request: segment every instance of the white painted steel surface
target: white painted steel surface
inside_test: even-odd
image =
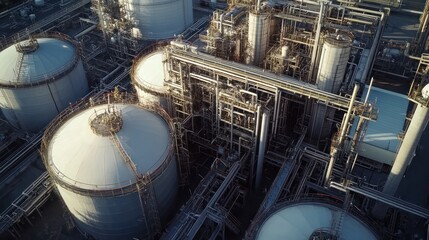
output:
[[[143,57],[137,60],[134,64],[135,71],[132,77],[137,94],[140,102],[143,103],[156,103],[160,105],[165,109],[168,109],[168,102],[164,95],[168,92],[164,86],[165,73],[163,61],[163,50],[157,51]]]
[[[121,193],[119,189],[136,184],[136,178],[109,136],[103,137],[94,133],[90,127],[88,120],[95,110],[106,109],[106,105],[99,105],[81,112],[69,119],[59,128],[50,141],[47,156],[50,173],[55,175],[57,189],[78,226],[81,230],[97,239],[131,239],[135,237],[139,238],[146,235],[145,217],[140,203],[139,194],[136,190],[129,193]],[[169,155],[172,159],[163,172],[152,180],[155,194],[155,198],[161,221],[165,223],[174,205],[178,188],[178,180],[177,165],[173,155],[166,154],[170,151],[171,138],[169,126],[160,116],[135,105],[121,104],[114,104],[122,113],[123,126],[116,134],[123,147],[141,174],[150,173],[158,169],[163,162],[167,161]],[[106,190],[106,195],[94,195],[97,191]],[[71,184],[79,190],[72,190],[63,183]]]
[[[36,6],[40,7],[45,5],[45,1],[43,0],[34,0]]]
[[[338,94],[345,75],[348,60],[351,48],[351,39],[348,37],[339,35],[335,38],[331,36],[326,37],[322,50],[320,60],[319,68],[317,76],[317,85],[319,89],[336,94]],[[313,142],[318,144],[322,140],[328,138],[331,130],[332,122],[326,122],[326,118],[332,119],[334,116],[335,110],[331,109],[327,109],[326,105],[320,104],[316,104],[313,112],[310,126],[311,130],[311,138]]]
[[[322,50],[320,60],[319,68],[317,76],[317,84],[319,89],[333,93],[338,93],[345,76],[347,64],[349,58],[351,47],[351,41],[350,37],[338,35],[338,37],[334,38],[330,36],[325,39]]]
[[[329,231],[330,230],[334,220],[334,215],[342,209],[328,205],[316,203],[299,203],[293,205],[287,206],[273,213],[264,221],[259,229],[256,239],[259,240],[282,240],[286,239],[295,240],[306,240],[311,239],[310,236],[317,230]],[[338,239],[357,240],[365,239],[366,240],[376,240],[377,238],[371,230],[359,220],[353,216],[345,213]]]
[[[128,4],[129,14],[135,21],[137,23],[138,29],[133,30],[137,36],[141,34],[142,38],[147,39],[164,39],[173,37],[175,34],[179,34],[184,31],[186,27],[192,25],[193,21],[192,0],[119,0],[124,3]]]
[[[262,61],[265,56],[268,44],[269,33],[270,25],[270,15],[265,13],[255,13],[249,12],[249,24],[248,35],[249,49],[248,48],[249,55],[249,59],[246,61],[250,64],[257,65]]]
[[[0,87],[0,106],[5,117],[15,127],[34,132],[38,131],[46,125],[61,111],[72,103],[84,96],[88,91],[88,87],[84,69],[75,46],[69,42],[62,40],[51,38],[38,38],[38,47],[34,52],[26,53],[18,52],[14,46],[9,47],[0,53]]]
[[[422,134],[426,127],[429,120],[429,109],[421,104],[417,104],[411,121],[406,132],[387,179],[383,189],[384,193],[394,196],[400,183],[404,176],[406,170],[408,166],[411,162],[415,155],[415,151],[422,135]],[[384,218],[387,211],[387,206],[377,203],[373,210],[373,215],[380,219]]]
[[[403,130],[407,113],[407,109],[409,101],[406,95],[401,94],[375,87],[372,87],[368,100],[375,103],[379,111],[377,121],[369,121],[366,129],[366,133],[359,146],[358,151],[359,155],[385,164],[392,165],[400,144],[399,135]],[[350,132],[352,134],[354,133],[358,119],[357,118]],[[366,96],[368,91],[368,86],[366,86],[361,96]]]

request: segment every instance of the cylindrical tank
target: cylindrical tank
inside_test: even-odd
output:
[[[369,226],[365,224],[359,219],[349,213],[345,212],[340,208],[327,204],[315,202],[303,202],[299,203],[282,205],[276,207],[260,220],[255,226],[256,228],[250,230],[249,239],[266,240],[303,239],[343,239],[352,240],[357,239],[376,240],[377,237]]]
[[[347,64],[350,54],[352,41],[350,37],[341,34],[325,35],[317,77],[317,85],[319,89],[333,93],[338,94],[346,72]],[[320,141],[330,137],[329,135],[331,130],[332,121],[326,121],[327,118],[332,119],[335,113],[335,109],[328,109],[326,105],[322,104],[316,104],[313,110],[310,126],[310,138],[312,143],[318,145]]]
[[[281,47],[281,57],[284,59],[286,59],[288,55],[289,47],[285,45]]]
[[[132,81],[137,93],[140,103],[155,103],[161,105],[164,109],[168,109],[168,102],[166,96],[167,92],[164,86],[165,73],[163,61],[164,55],[162,50],[158,50],[149,54],[138,57],[134,63],[132,68],[131,75]]]
[[[317,84],[319,89],[333,93],[338,93],[345,76],[346,70],[347,65],[350,54],[351,48],[351,38],[345,35],[336,35],[332,36],[330,35],[326,37],[324,42],[321,54],[319,68],[317,76]]]
[[[35,6],[41,7],[45,5],[45,1],[43,0],[35,0],[34,3],[35,1]]]
[[[411,162],[415,155],[415,151],[429,120],[429,110],[427,106],[427,102],[429,97],[429,83],[422,90],[421,95],[423,99],[419,100],[425,104],[418,103],[416,107],[412,118],[401,144],[393,164],[389,175],[384,186],[383,191],[385,193],[394,196],[408,166]],[[373,214],[376,218],[383,219],[387,211],[387,205],[378,202],[373,209]]]
[[[36,15],[35,14],[31,14],[29,15],[30,21],[34,22],[36,19]]]
[[[248,64],[258,65],[262,61],[265,56],[266,51],[268,44],[270,24],[270,15],[266,13],[259,13],[249,12],[249,22],[248,37],[249,47],[248,51],[249,55],[247,61]]]
[[[192,0],[126,0],[128,1],[119,0],[122,4],[127,5],[126,8],[130,11],[129,15],[134,19],[137,24],[140,33],[133,33],[137,36],[141,34],[142,38],[147,39],[164,39],[173,37],[175,34],[179,34],[184,31],[186,27],[190,26],[193,22],[193,15]]]
[[[0,52],[0,103],[1,109],[5,117],[13,126],[27,131],[31,131],[35,132],[40,130],[48,124],[55,116],[70,104],[84,96],[88,91],[88,86],[86,76],[80,56],[78,47],[69,39],[63,37],[61,38],[40,38],[27,40],[11,46]]]
[[[42,156],[45,164],[58,192],[71,214],[78,228],[87,235],[97,239],[142,239],[148,235],[153,223],[160,219],[159,223],[165,223],[173,210],[178,188],[178,177],[177,166],[174,154],[172,136],[172,121],[161,107],[140,105],[121,100],[122,103],[112,103],[112,96],[108,101],[105,95],[103,99],[90,100],[90,103],[77,105],[76,109],[67,109],[63,116],[56,118],[47,128],[42,142]]]

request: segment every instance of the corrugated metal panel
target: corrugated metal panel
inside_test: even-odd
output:
[[[369,99],[370,102],[376,102],[376,105],[379,110],[379,113],[377,121],[370,121],[363,141],[366,145],[360,145],[359,152],[362,156],[384,163],[391,164],[398,149],[400,143],[399,140],[398,135],[403,129],[405,121],[407,108],[409,103],[407,96],[379,88],[375,87],[372,87]],[[381,150],[377,153],[376,149],[369,149],[368,144]],[[363,92],[363,96],[366,96],[368,90],[368,86],[366,86]],[[384,151],[392,152],[394,154],[385,154]],[[353,133],[355,128],[356,122],[352,129],[351,133]]]

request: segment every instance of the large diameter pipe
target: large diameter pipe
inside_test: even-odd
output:
[[[419,103],[415,111],[409,126],[407,130],[394,162],[387,180],[382,191],[387,194],[393,195],[395,194],[404,174],[407,167],[411,162],[415,154],[415,151],[423,132],[427,125],[429,118],[429,109]],[[387,211],[387,206],[377,202],[372,212],[375,217],[379,219],[383,219]]]
[[[97,25],[93,25],[89,27],[81,32],[74,36],[75,39],[77,39],[82,36],[93,30],[97,27]]]
[[[325,7],[325,2],[321,1],[323,2],[320,2],[320,10],[317,25],[316,34],[314,43],[312,51],[310,68],[309,79],[310,81],[313,77],[313,74],[316,63],[316,59],[318,48],[319,43],[320,39],[320,35],[323,22]]]
[[[380,43],[380,39],[382,35],[385,15],[382,11],[379,21],[375,37],[374,36],[372,47],[371,45],[370,53],[363,72],[362,77],[360,80],[361,83],[365,83],[370,74],[374,61],[375,63],[376,52]]]
[[[260,189],[261,184],[262,180],[263,166],[267,141],[268,132],[269,126],[269,114],[265,112],[262,115],[261,129],[259,141],[259,145],[258,156],[256,172],[255,188],[256,190]]]
[[[343,140],[347,131],[353,108],[354,103],[359,89],[359,85],[357,84],[356,83],[350,100],[349,107],[343,122],[341,126],[340,133],[338,137],[337,145],[335,146],[334,146],[328,166],[325,177],[325,186],[329,186],[329,184],[334,164],[338,154],[339,150],[340,148],[341,150]]]

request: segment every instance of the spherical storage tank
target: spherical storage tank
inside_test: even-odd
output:
[[[166,96],[167,92],[164,85],[165,73],[163,61],[163,50],[159,50],[153,52],[149,54],[138,58],[134,63],[132,68],[131,75],[132,81],[137,93],[138,98],[141,103],[156,103],[160,105],[165,109],[168,109],[168,104]]]
[[[261,221],[256,224],[256,228],[251,230],[252,234],[249,234],[252,239],[263,240],[301,240],[324,239],[371,240],[375,240],[378,238],[369,227],[360,220],[352,215],[335,206],[316,202],[302,202],[300,203],[281,205],[275,208],[267,214]],[[342,221],[335,227],[338,220]]]
[[[60,112],[70,104],[84,96],[88,91],[88,87],[84,69],[79,54],[79,49],[73,42],[65,38],[38,38],[24,41],[9,47],[0,52],[0,107],[5,117],[13,126],[28,131],[38,131],[44,127]]]
[[[164,39],[173,37],[175,34],[179,34],[184,31],[186,27],[190,26],[193,22],[193,13],[192,0],[119,0],[123,4],[128,6],[129,12],[129,16],[137,26],[134,32],[134,37],[141,37],[145,39]]]
[[[172,145],[171,120],[160,107],[149,109],[135,104],[127,103],[106,104],[107,101],[92,100],[90,105],[82,109],[70,110],[70,114],[54,119],[45,132],[42,144],[42,154],[45,164],[58,192],[71,214],[78,228],[87,235],[97,239],[139,239],[148,235],[150,230],[155,222],[165,223],[173,208],[178,188],[178,178],[177,167]]]

